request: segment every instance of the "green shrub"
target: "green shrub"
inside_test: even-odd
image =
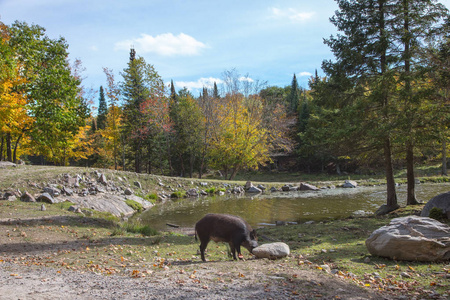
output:
[[[124,223],[120,225],[119,230],[116,232],[120,232],[120,229],[124,230],[124,231],[132,233],[139,233],[145,236],[148,236],[157,235],[158,231],[152,228],[148,225],[146,224],[142,224],[142,222],[138,220],[133,220]]]
[[[144,209],[143,208],[142,204],[137,202],[133,200],[127,200],[125,201],[128,206],[129,206],[134,210],[140,212]]]
[[[444,217],[443,210],[439,208],[435,207],[434,207],[430,210],[429,217],[434,219],[437,220],[442,220]]]
[[[158,195],[156,193],[153,193],[145,195],[144,199],[152,203],[155,203],[158,198]]]
[[[185,192],[177,191],[176,191],[171,194],[171,198],[183,198],[185,196]]]
[[[205,192],[209,193],[210,194],[214,194],[216,190],[216,188],[215,187],[211,187],[211,188],[205,190]]]

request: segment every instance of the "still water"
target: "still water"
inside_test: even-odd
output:
[[[312,192],[307,191],[266,193],[255,196],[235,196],[231,195],[223,196],[191,198],[175,202],[169,201],[163,205],[157,205],[139,216],[144,222],[159,230],[167,230],[167,223],[179,225],[183,227],[193,227],[198,220],[208,213],[227,213],[241,216],[251,225],[256,227],[260,223],[275,223],[275,221],[294,221],[299,223],[311,220],[317,220],[332,219],[349,216],[354,212],[360,210],[367,212],[373,212],[386,202],[386,187],[381,185],[376,187],[360,187],[353,189],[336,188]],[[426,202],[438,194],[450,191],[450,183],[443,184],[424,184],[416,185],[416,196],[419,201]],[[398,204],[403,207],[406,203],[406,185],[397,187]]]

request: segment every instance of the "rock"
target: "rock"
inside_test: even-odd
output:
[[[44,193],[40,195],[37,199],[37,201],[42,202],[44,202],[52,204],[57,203],[57,201],[48,193]]]
[[[349,180],[345,180],[344,185],[343,183],[343,188],[356,188],[358,185],[356,181]]]
[[[244,187],[245,190],[247,190],[251,188],[252,186],[253,188],[253,184],[249,181],[247,181]]]
[[[278,226],[283,226],[287,225],[285,221],[275,221],[275,225]]]
[[[422,217],[428,217],[430,212],[432,208],[436,207],[441,209],[444,215],[448,215],[450,212],[450,192],[447,192],[436,196],[427,202],[422,211],[421,214]]]
[[[395,206],[396,207],[391,207],[384,204],[380,206],[375,213],[376,216],[379,216],[387,214],[399,208],[399,205]]]
[[[320,266],[324,272],[325,271],[327,273],[331,273],[331,269],[329,265],[323,264],[325,265],[320,265]]]
[[[264,258],[275,259],[285,257],[290,254],[290,249],[288,245],[284,243],[280,242],[276,242],[274,243],[264,244],[260,246],[253,249],[252,252],[257,258]]]
[[[36,202],[36,200],[30,193],[26,192],[21,195],[20,200],[24,202]]]
[[[61,190],[55,187],[47,186],[49,187],[44,187],[43,191],[45,192],[43,193],[47,193],[49,194],[53,197],[56,197],[60,195],[61,194]]]
[[[248,193],[262,193],[262,190],[254,186],[252,186],[245,191]]]
[[[189,197],[198,197],[199,195],[198,190],[194,188],[191,189],[190,188],[187,192],[186,190],[186,195]]]
[[[431,218],[412,216],[398,218],[392,219],[389,225],[380,228],[374,231],[366,241],[366,246],[372,255],[391,258],[397,260],[420,261],[444,261],[450,259],[450,227]]]
[[[240,194],[245,192],[243,187],[239,186],[236,186],[232,188],[231,193],[236,194]]]
[[[308,221],[304,223],[306,225],[310,225],[316,223],[313,221]]]
[[[99,174],[98,178],[98,182],[105,185],[107,184],[107,180],[105,175],[102,173],[100,174]]]
[[[46,211],[46,208],[44,204],[42,204],[40,210],[42,211]]]
[[[142,186],[140,182],[139,181],[135,181],[134,184],[137,188],[142,189]]]
[[[104,212],[108,212],[118,217],[127,216],[131,215],[135,212],[134,209],[129,206],[125,203],[126,200],[124,196],[111,194],[98,194],[94,196],[89,195],[82,197],[75,195],[68,197],[67,196],[67,200],[75,204],[77,208],[89,208],[97,211]]]
[[[141,204],[144,210],[152,207],[154,204],[149,201],[146,200],[136,195],[128,195],[130,196],[125,196],[125,200],[132,200]]]
[[[281,187],[282,191],[297,191],[298,189],[298,188],[291,185],[285,185]]]
[[[270,190],[272,193],[275,192],[279,191],[277,188],[273,187],[271,187]]]
[[[266,190],[266,187],[261,184],[258,184],[257,188],[263,191]]]
[[[69,196],[73,195],[73,193],[74,193],[72,189],[65,186],[64,186],[62,190],[63,193]]]
[[[303,191],[317,191],[320,189],[315,186],[307,183],[300,183],[300,185],[298,189],[298,190]]]
[[[205,196],[209,195],[208,194],[206,191],[202,190],[200,191],[200,195]]]
[[[68,210],[68,211],[73,212],[74,212],[79,208],[77,206],[73,206],[73,205],[69,207]]]
[[[133,192],[130,188],[126,188],[124,192],[125,195],[132,195],[133,193]]]

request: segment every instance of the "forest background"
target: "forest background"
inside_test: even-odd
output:
[[[221,84],[211,89],[204,88],[200,95],[193,95],[187,88],[176,91],[172,81],[169,90],[155,68],[131,48],[128,62],[119,79],[115,78],[113,70],[104,67],[105,83],[95,94],[82,86],[83,70],[81,61],[69,62],[65,38],[50,39],[42,27],[17,21],[10,25],[0,23],[1,36],[0,87],[0,160],[15,162],[19,160],[39,164],[76,165],[118,169],[164,175],[202,178],[207,172],[218,171],[223,178],[233,179],[238,172],[256,169],[268,171],[355,173],[366,174],[384,172],[387,184],[387,208],[393,209],[397,207],[393,170],[407,168],[408,204],[416,203],[414,192],[414,165],[438,161],[442,164],[441,174],[446,175],[449,132],[450,51],[448,10],[436,1],[426,0],[414,1],[410,0],[350,1],[338,0],[339,9],[330,20],[340,33],[324,40],[335,56],[335,60],[323,61],[322,69],[327,76],[311,76],[308,89],[300,88],[294,73],[291,84],[284,87],[268,86],[267,82],[254,80],[234,69],[224,71]],[[98,108],[92,106],[97,99]]]

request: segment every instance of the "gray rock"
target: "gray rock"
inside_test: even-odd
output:
[[[53,197],[48,193],[44,193],[40,195],[37,199],[37,201],[42,202],[44,202],[52,204],[57,203]]]
[[[130,188],[126,188],[124,192],[125,195],[132,195],[133,193],[133,192]]]
[[[252,186],[245,191],[248,193],[262,193],[262,190],[254,186]]]
[[[24,202],[36,202],[36,200],[30,193],[26,192],[21,195],[20,200]]]
[[[82,197],[75,195],[68,197],[67,196],[67,200],[73,203],[78,207],[83,208],[89,208],[98,211],[104,212],[108,212],[118,217],[127,216],[132,215],[135,211],[129,206],[125,203],[126,199],[122,195],[104,194],[98,194],[94,196],[89,195]]]
[[[62,190],[62,192],[65,192],[63,193],[69,196],[73,195],[74,192],[71,188],[64,186]]]
[[[245,190],[247,190],[251,188],[252,186],[253,188],[253,186],[252,182],[248,181],[247,181],[244,187]]]
[[[450,226],[430,218],[414,216],[409,216],[392,219],[389,225],[380,228],[374,231],[366,241],[366,246],[372,255],[391,258],[396,260],[419,261],[444,261],[450,259]]]
[[[146,200],[141,197],[140,197],[136,195],[128,195],[123,198],[126,200],[132,200],[141,204],[143,208],[144,209],[148,209],[155,205],[149,201]]]
[[[103,174],[99,174],[98,178],[98,182],[105,185],[108,183],[105,175],[102,173]]]
[[[428,217],[430,212],[432,208],[436,207],[441,209],[444,215],[448,215],[450,212],[450,192],[447,192],[436,196],[429,201],[427,202],[422,211],[421,214],[422,217]]]
[[[307,183],[300,183],[300,185],[298,189],[298,190],[303,191],[317,191],[320,189],[315,186]]]
[[[356,188],[358,185],[356,181],[349,180],[345,180],[344,185],[343,183],[343,188]]]
[[[68,211],[73,212],[74,212],[79,208],[77,206],[73,206],[73,205],[69,207],[68,210]]]
[[[53,197],[56,197],[60,195],[61,194],[61,190],[55,187],[49,186],[48,187],[44,187],[43,191],[45,192],[43,193],[47,193],[49,194]]]
[[[190,188],[187,192],[186,190],[186,195],[189,197],[198,197],[199,195],[198,190],[194,188],[191,189]]]
[[[273,187],[271,187],[270,190],[271,192],[275,192],[279,191],[277,188]]]
[[[135,181],[134,184],[137,188],[142,189],[142,186],[140,182],[139,181]]]
[[[263,191],[266,190],[266,187],[261,184],[258,184],[257,188],[258,188]]]
[[[44,204],[42,204],[40,210],[42,211],[46,211],[46,208]]]
[[[275,259],[285,257],[290,254],[290,249],[288,245],[284,243],[280,242],[276,242],[274,243],[264,244],[260,246],[253,249],[252,252],[257,258],[264,258]]]

